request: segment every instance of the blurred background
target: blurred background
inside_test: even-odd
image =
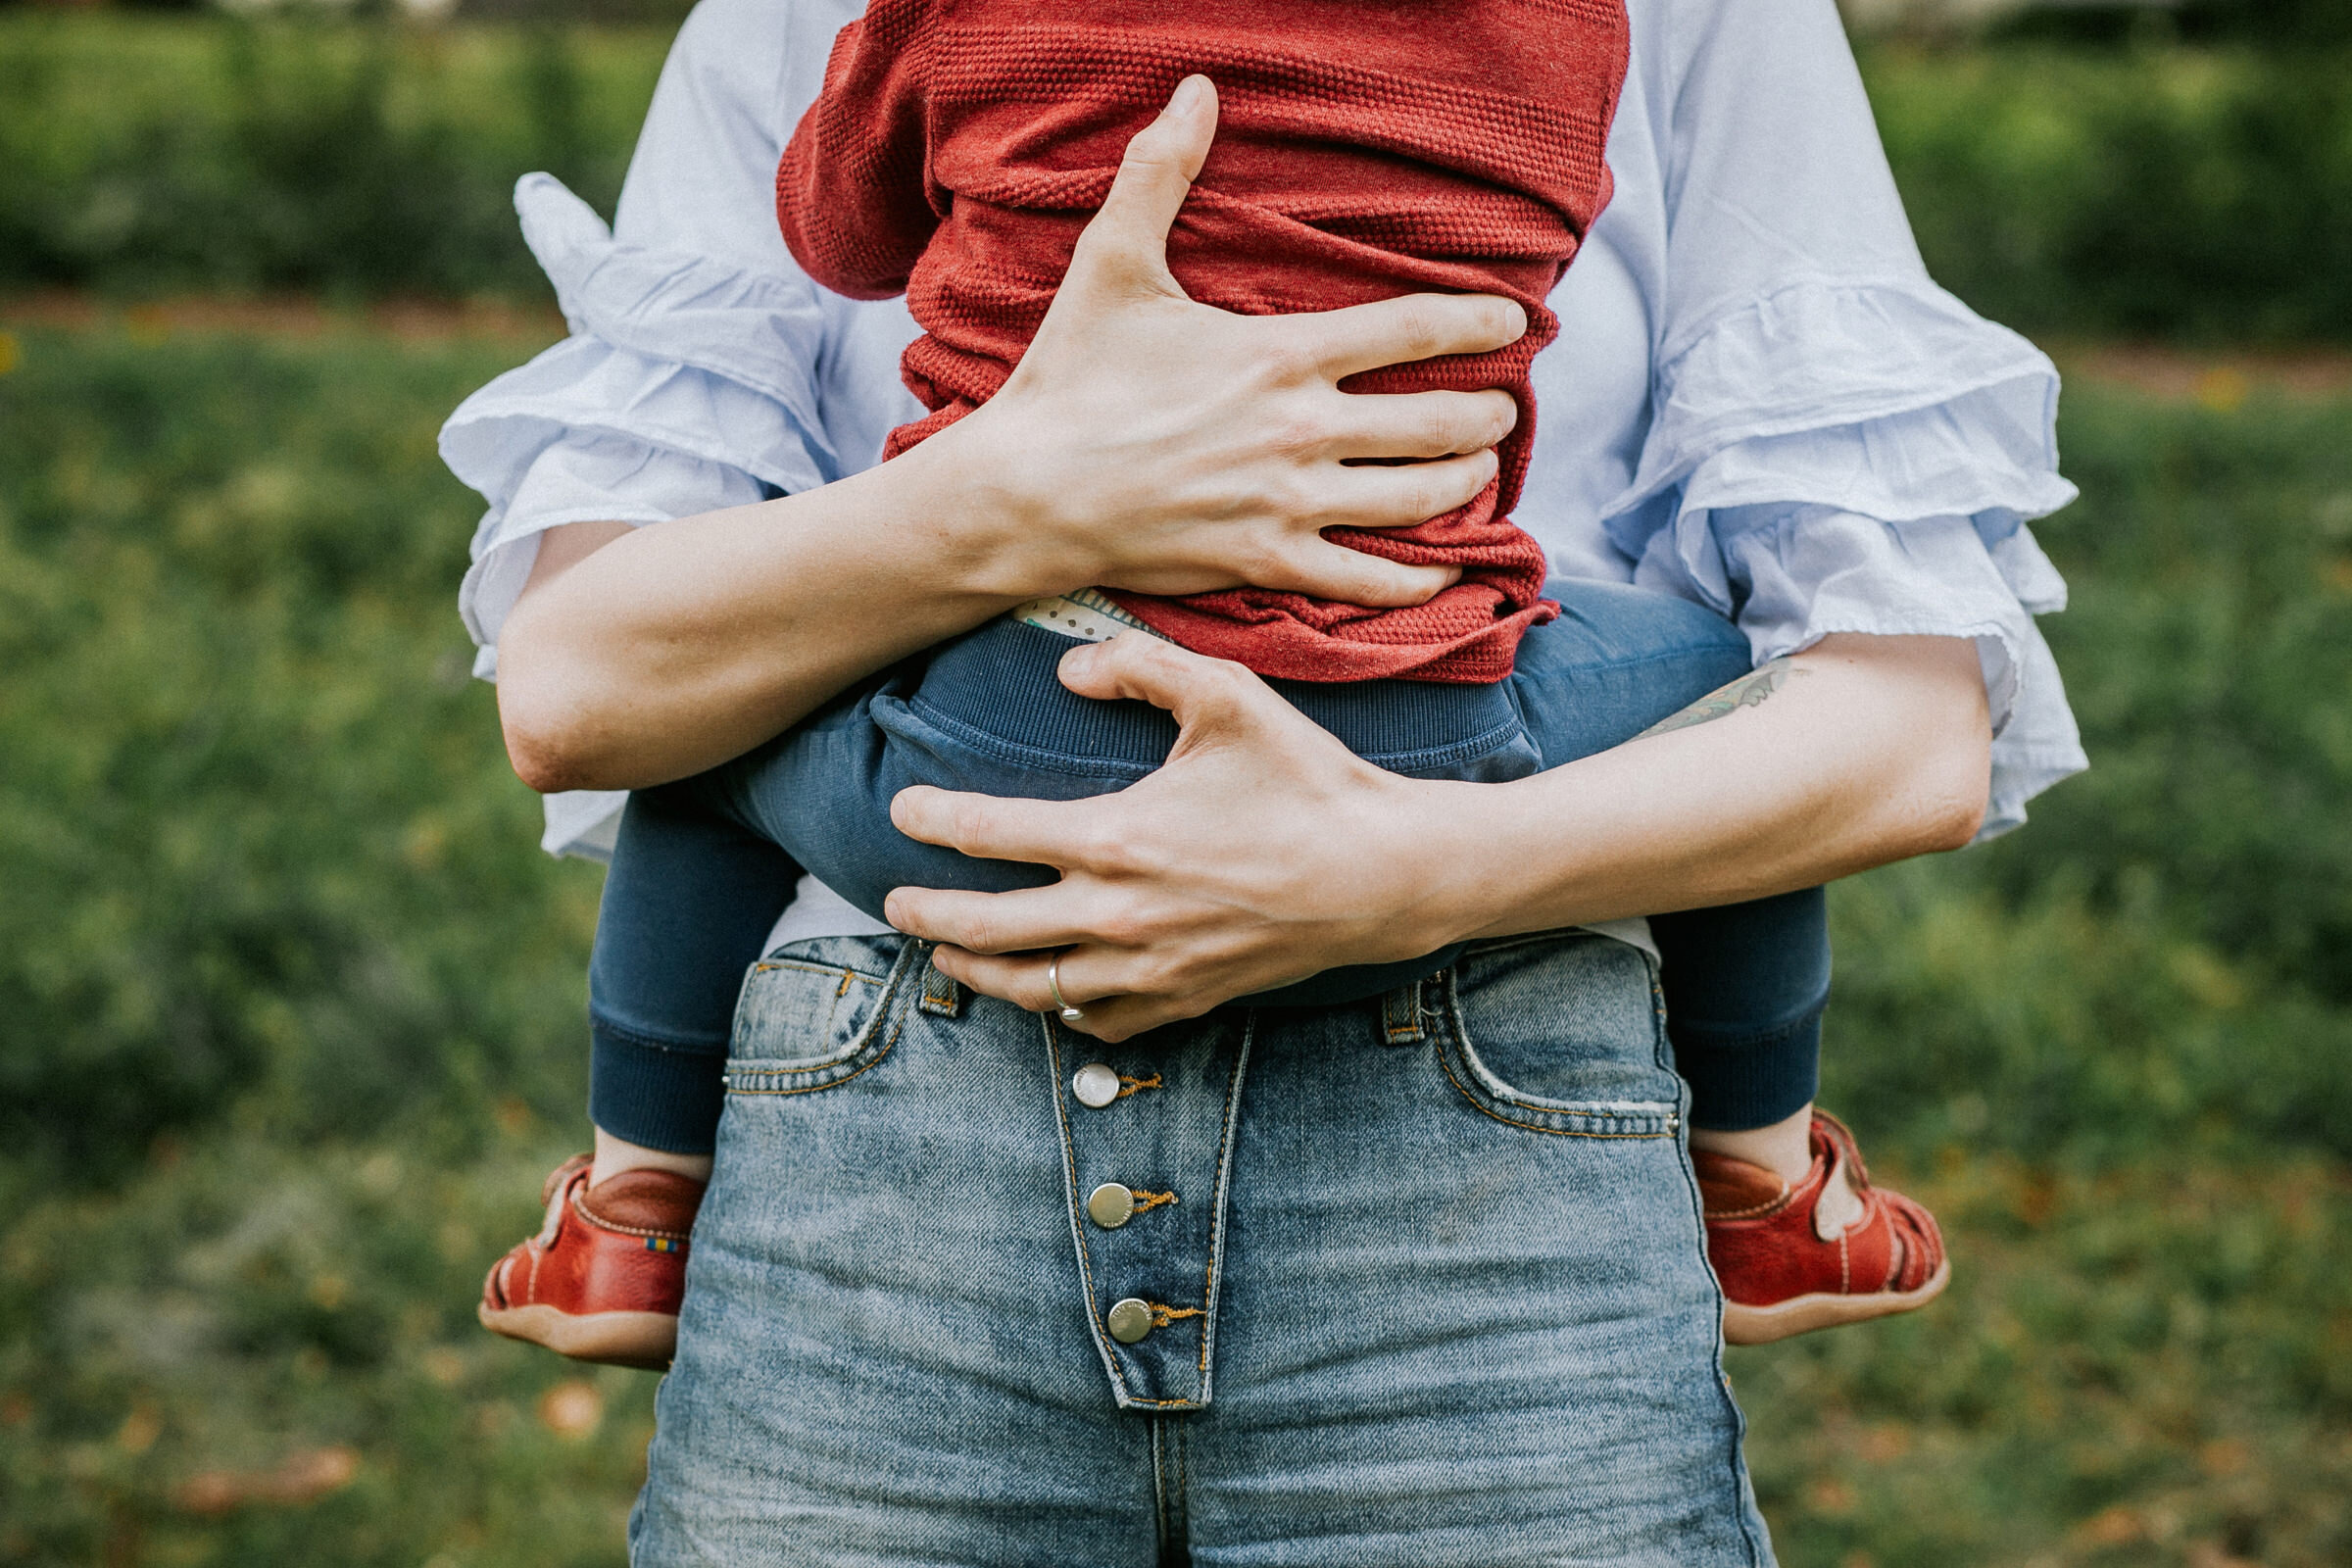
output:
[[[226,0],[218,9],[0,6],[0,1563],[131,1565],[614,1565],[651,1424],[651,1377],[583,1369],[483,1335],[470,1312],[482,1268],[532,1224],[538,1176],[581,1139],[583,970],[600,871],[537,854],[537,802],[508,773],[453,602],[478,502],[440,468],[433,432],[462,395],[563,331],[508,208],[514,176],[547,168],[608,212],[680,6],[669,0],[368,0],[301,6]],[[1734,1354],[1760,1495],[1791,1568],[2352,1562],[2352,0],[2183,0],[2179,5],[1851,0],[1849,18],[1890,155],[1932,269],[1977,309],[2037,336],[2069,372],[2060,438],[2083,500],[2039,528],[2075,605],[2047,622],[2095,763],[2006,841],[1841,885],[1826,1101],[1860,1126],[1880,1169],[1941,1212],[1958,1260],[1951,1294],[1922,1316]]]

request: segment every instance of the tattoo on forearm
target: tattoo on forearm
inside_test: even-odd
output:
[[[1697,725],[1723,717],[1739,710],[1760,706],[1793,676],[1807,672],[1793,665],[1790,658],[1783,657],[1768,662],[1747,674],[1722,687],[1635,736],[1635,740]]]

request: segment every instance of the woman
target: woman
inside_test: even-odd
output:
[[[1634,581],[1735,611],[1761,658],[1796,654],[1772,701],[1508,786],[1405,786],[1356,762],[1252,680],[1158,644],[1105,643],[1064,672],[1079,691],[1158,701],[1186,729],[1170,766],[1121,795],[1060,806],[910,793],[901,826],[967,852],[1062,866],[1057,887],[1000,897],[901,891],[890,935],[808,888],[745,990],[722,1147],[634,1541],[640,1561],[1767,1561],[1715,1356],[1719,1316],[1640,936],[1560,929],[1776,892],[1963,841],[2081,762],[2055,675],[2028,615],[2062,593],[2021,523],[2065,502],[2047,433],[2055,381],[2039,355],[1937,292],[1919,270],[1829,6],[1656,0],[1633,6],[1633,66],[1608,151],[1618,194],[1558,293],[1563,347],[1537,361],[1544,423],[1521,515],[1562,573]],[[688,23],[649,120],[612,242],[558,190],[525,182],[524,223],[563,294],[576,336],[467,403],[445,438],[452,465],[493,498],[466,597],[476,634],[501,648],[502,710],[518,772],[541,789],[614,789],[686,774],[764,740],[859,677],[1032,597],[1097,584],[1176,593],[1240,581],[1406,603],[1430,585],[1318,539],[1318,527],[1416,522],[1485,483],[1507,398],[1347,399],[1333,385],[1352,369],[1506,342],[1518,329],[1497,301],[1418,299],[1316,318],[1232,318],[1183,300],[1157,257],[1185,182],[1166,138],[1131,160],[1016,380],[983,410],[888,466],[869,466],[881,434],[912,411],[891,383],[904,314],[817,295],[794,274],[767,221],[766,181],[846,6],[721,0]],[[1363,1007],[1218,1012],[1215,1004],[1314,967],[1403,956],[1489,937],[1449,973]],[[553,846],[584,842],[610,799],[550,802]]]

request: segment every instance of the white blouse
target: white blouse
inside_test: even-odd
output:
[[[1616,193],[1552,299],[1562,331],[1534,364],[1539,432],[1517,518],[1545,546],[1554,574],[1638,582],[1733,615],[1762,662],[1838,632],[1967,636],[1978,643],[1995,725],[1986,835],[2021,823],[2029,798],[2086,765],[2056,667],[2032,616],[2063,608],[2066,588],[2025,525],[2074,498],[2055,466],[2056,370],[2027,340],[1975,315],[1926,275],[1832,0],[1630,0],[1632,65],[1607,148]],[[676,38],[630,168],[612,229],[548,174],[526,175],[515,193],[525,238],[556,287],[572,335],[466,399],[441,432],[445,461],[487,500],[460,605],[492,678],[497,638],[547,528],[583,519],[651,523],[810,488],[872,465],[887,430],[922,412],[897,378],[898,354],[916,331],[901,301],[853,303],[808,281],[782,245],[773,216],[772,173],[789,131],[817,92],[833,33],[859,9],[855,0],[703,0]],[[548,798],[548,850],[592,855],[607,847],[621,794],[582,792]],[[824,890],[806,887],[790,935],[877,929]]]

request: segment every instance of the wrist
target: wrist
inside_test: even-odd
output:
[[[1465,941],[1512,935],[1566,923],[1555,915],[1576,870],[1566,854],[1566,840],[1552,831],[1532,779],[1500,784],[1428,780],[1414,786],[1425,793],[1413,804],[1414,821],[1420,822],[1416,870],[1421,897],[1415,914],[1416,934],[1429,939],[1428,951]]]
[[[1382,913],[1381,922],[1403,956],[1431,952],[1489,932],[1495,919],[1495,786],[1440,780],[1413,780],[1391,775],[1381,807],[1381,824],[1373,842],[1406,847],[1403,854],[1391,858],[1396,891]]]
[[[1037,446],[1020,440],[990,404],[959,419],[872,472],[896,471],[904,493],[896,499],[933,534],[933,556],[957,590],[1012,603],[1096,585],[1106,564],[1099,553],[1078,547],[1088,536],[1064,515],[1065,488],[1054,484]]]

